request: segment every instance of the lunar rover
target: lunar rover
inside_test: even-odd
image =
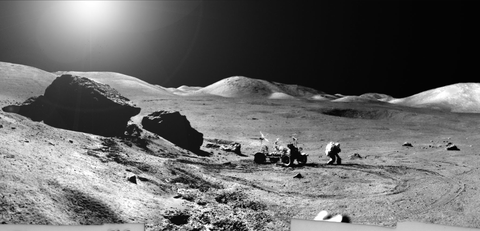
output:
[[[298,147],[298,143],[296,138],[292,137],[294,141],[291,143],[287,144],[287,147],[283,147],[278,144],[279,140],[278,138],[274,144],[274,150],[270,153],[267,145],[263,146],[260,152],[255,153],[254,158],[254,162],[258,164],[272,163],[276,163],[280,160],[286,166],[292,166],[294,161],[296,160],[298,166],[302,166],[302,165],[306,164],[308,154],[302,152],[302,148]]]

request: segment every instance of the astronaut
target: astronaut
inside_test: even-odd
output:
[[[328,165],[335,164],[335,160],[338,165],[342,164],[341,163],[341,159],[338,154],[339,153],[341,152],[340,145],[340,143],[333,142],[329,142],[326,147],[325,153],[330,159],[327,163]]]

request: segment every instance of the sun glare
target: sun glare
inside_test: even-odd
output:
[[[67,1],[68,6],[68,10],[71,14],[71,16],[76,17],[77,20],[86,24],[89,26],[92,26],[92,24],[102,24],[102,20],[109,16],[109,10],[107,6],[108,1],[95,1],[91,0],[89,1]]]

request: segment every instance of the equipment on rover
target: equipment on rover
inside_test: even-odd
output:
[[[287,147],[283,147],[278,144],[279,140],[278,138],[274,144],[274,151],[270,152],[269,153],[268,146],[263,146],[260,152],[255,153],[254,158],[254,162],[258,164],[271,163],[277,163],[280,159],[285,166],[292,166],[294,161],[297,160],[297,165],[301,166],[306,164],[308,154],[302,152],[302,148],[298,146],[297,138],[293,137],[293,142],[288,144]]]

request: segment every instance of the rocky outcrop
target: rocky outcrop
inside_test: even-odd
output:
[[[120,95],[116,90],[105,84],[98,83],[87,78],[69,75],[62,75],[54,80],[51,85],[47,87],[43,96],[35,97],[29,99],[19,106],[8,106],[3,108],[4,111],[17,113],[30,118],[35,121],[44,121],[44,123],[54,127],[106,136],[112,136],[123,135],[129,119],[140,112],[140,108],[136,107],[126,98]]]
[[[149,131],[159,135],[180,147],[188,150],[195,151],[199,150],[203,142],[203,134],[191,127],[190,123],[187,119],[186,116],[182,115],[177,111],[165,111],[157,111],[152,113],[147,116],[143,117],[142,122],[143,128]]]

